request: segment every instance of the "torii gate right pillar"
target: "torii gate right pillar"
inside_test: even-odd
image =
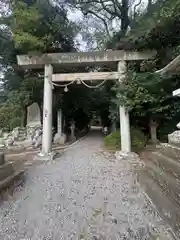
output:
[[[119,106],[120,125],[120,129],[121,143],[121,150],[125,152],[131,152],[131,143],[130,128],[129,117],[129,113],[125,107],[123,106]],[[121,82],[123,81],[122,79],[126,80],[125,79],[127,70],[126,65],[126,61],[120,61],[118,64],[118,70],[120,77],[119,81]]]

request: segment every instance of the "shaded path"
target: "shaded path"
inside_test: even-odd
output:
[[[0,213],[0,239],[5,240],[59,240],[64,239],[68,240],[72,239],[76,240],[81,239],[105,239],[109,240],[128,239],[145,239],[172,239],[168,232],[168,228],[166,227],[146,196],[138,186],[134,184],[134,177],[127,161],[119,161],[111,154],[100,152],[102,142],[102,138],[93,135],[87,137],[66,151],[63,156],[55,161],[45,163],[29,170],[27,174],[25,186],[17,188],[13,196],[1,204]]]

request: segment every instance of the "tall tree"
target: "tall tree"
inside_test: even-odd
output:
[[[34,101],[37,101],[41,106],[43,94],[43,80],[36,71],[29,70],[23,71],[17,66],[16,55],[31,52],[63,52],[75,51],[73,39],[75,32],[75,27],[73,23],[69,22],[66,10],[53,5],[48,1],[26,1],[18,0],[16,1],[10,1],[8,7],[8,14],[4,14],[1,18],[2,27],[0,29],[0,64],[1,68],[4,72],[4,76],[2,80],[5,95],[3,99],[7,99],[6,102],[9,106],[14,103],[16,106],[20,106],[22,124],[25,124],[26,107]]]

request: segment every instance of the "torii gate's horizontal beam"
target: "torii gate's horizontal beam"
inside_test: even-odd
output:
[[[114,62],[118,62],[122,60],[130,61],[131,60],[141,60],[152,59],[155,57],[156,53],[155,51],[137,52],[129,51],[114,51],[110,50],[108,51],[104,51],[86,52],[64,53],[58,53],[44,54],[35,56],[25,55],[21,55],[17,56],[18,64],[19,65],[25,68],[43,68],[45,64],[59,65],[60,64],[66,65],[70,64],[70,65],[85,64],[83,65],[102,63]]]
[[[71,81],[75,81],[79,79],[85,81],[92,80],[112,80],[119,79],[119,73],[117,72],[89,72],[87,73],[79,73],[61,74],[53,74],[52,79],[53,82]]]

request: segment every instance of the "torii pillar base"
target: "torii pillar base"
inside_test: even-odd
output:
[[[57,157],[58,153],[53,151],[53,152],[46,154],[41,153],[43,152],[38,153],[34,158],[34,160],[43,161],[51,161],[55,159]]]

